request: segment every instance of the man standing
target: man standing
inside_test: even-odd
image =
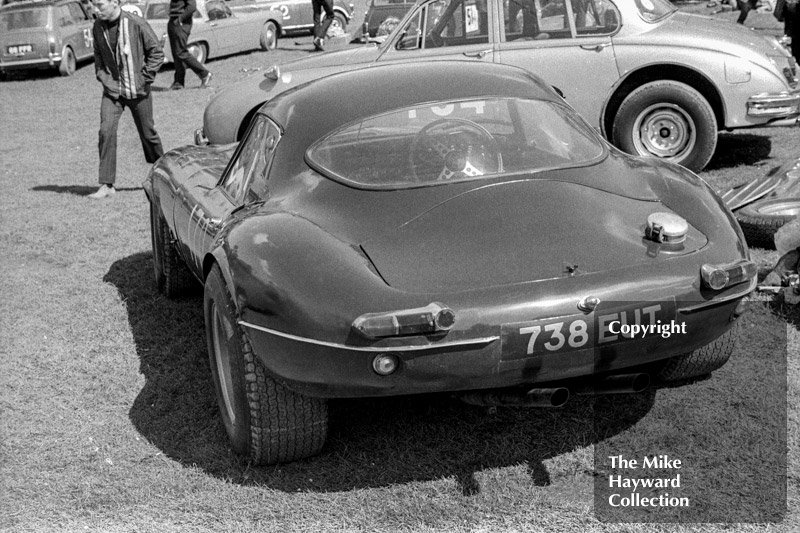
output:
[[[321,51],[324,49],[324,39],[327,34],[327,31],[334,19],[333,5],[332,0],[312,0],[314,29],[314,46],[316,50]],[[322,19],[322,14],[323,10],[325,15],[325,19]]]
[[[200,79],[202,88],[208,87],[213,75],[191,54],[187,47],[189,36],[192,28],[193,20],[193,15],[197,9],[195,0],[171,0],[170,5],[168,29],[168,36],[175,66],[174,82],[169,89],[175,90],[184,89],[186,67],[189,67]]]
[[[161,140],[154,127],[152,98],[150,88],[164,59],[163,51],[151,27],[141,18],[121,10],[119,0],[92,0],[97,17],[93,27],[95,69],[97,78],[103,86],[100,114],[99,147],[99,175],[100,189],[88,197],[95,199],[109,198],[115,194],[117,133],[119,119],[125,107],[131,111],[142,145],[146,161],[154,164],[163,154]]]

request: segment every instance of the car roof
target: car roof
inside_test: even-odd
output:
[[[79,2],[79,0],[19,0],[4,4],[0,9],[0,10],[5,11],[28,9],[32,7],[47,7],[69,2]]]
[[[431,61],[372,66],[331,75],[300,85],[281,94],[264,104],[260,111],[267,115],[284,128],[285,134],[283,142],[292,139],[306,146],[330,132],[355,120],[422,103],[484,97],[516,97],[563,102],[548,84],[527,71],[512,66],[471,61],[435,60]]]

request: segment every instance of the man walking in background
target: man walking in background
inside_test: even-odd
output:
[[[184,89],[186,68],[190,68],[201,80],[201,88],[208,88],[212,75],[191,53],[188,49],[188,40],[191,32],[194,14],[197,9],[195,0],[171,0],[170,5],[168,29],[168,36],[175,66],[174,81],[169,89],[175,90]]]
[[[312,0],[314,29],[314,46],[316,50],[321,51],[324,49],[324,39],[327,34],[327,31],[334,19],[333,3],[332,0]],[[322,20],[322,12],[324,11],[325,18]]]
[[[95,199],[109,198],[115,194],[117,133],[119,119],[125,107],[131,111],[142,145],[147,163],[155,163],[163,154],[161,140],[154,126],[152,98],[150,88],[164,60],[163,50],[151,27],[141,18],[126,12],[120,8],[119,0],[92,0],[97,17],[92,30],[94,39],[94,57],[96,76],[103,86],[100,114],[99,147],[99,175],[100,189],[88,197]]]

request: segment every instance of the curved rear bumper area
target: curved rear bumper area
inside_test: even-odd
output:
[[[261,362],[274,377],[293,390],[311,396],[333,398],[387,396],[423,393],[463,391],[580,380],[600,374],[623,372],[633,367],[683,354],[710,343],[728,330],[739,313],[741,297],[709,305],[680,305],[673,308],[675,318],[668,323],[651,320],[653,329],[625,334],[623,325],[636,324],[649,307],[610,308],[597,315],[587,313],[585,321],[594,324],[588,329],[562,317],[540,321],[543,327],[527,324],[510,324],[497,327],[496,334],[462,342],[441,341],[422,346],[417,342],[407,349],[400,347],[354,347],[305,339],[279,332],[247,322],[240,322]],[[397,361],[396,371],[381,376],[376,370],[376,358],[388,355]],[[526,353],[525,345],[538,348],[532,354]]]

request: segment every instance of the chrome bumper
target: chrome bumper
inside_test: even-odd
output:
[[[775,93],[764,93],[751,96],[747,102],[747,115],[751,117],[760,118],[789,118],[800,113],[800,92],[796,91],[791,92]]]
[[[0,61],[0,70],[5,71],[20,69],[24,69],[33,67],[40,68],[54,67],[60,64],[62,58],[60,54],[49,54],[47,58],[40,58],[25,60],[10,60]]]

